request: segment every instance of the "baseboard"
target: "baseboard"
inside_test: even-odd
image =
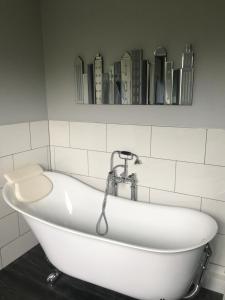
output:
[[[203,283],[203,287],[204,287],[210,290],[223,294],[225,294],[225,271],[224,267],[222,267],[212,264],[210,264],[204,278]],[[223,299],[225,300],[225,295]]]

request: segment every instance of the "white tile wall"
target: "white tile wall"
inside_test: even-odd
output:
[[[30,231],[30,227],[29,226],[22,215],[20,214],[18,215],[19,221],[19,231],[20,235],[22,235],[29,231]]]
[[[155,157],[182,161],[197,162],[203,163],[205,154],[206,130],[204,129],[180,128],[165,127],[152,127],[151,156]]]
[[[10,263],[25,253],[33,247],[38,243],[36,238],[35,237],[32,233],[33,232],[29,232],[25,234],[7,245],[1,249],[2,263],[3,267],[7,266]]]
[[[151,127],[149,126],[126,125],[108,124],[107,127],[107,152],[111,152],[115,150],[123,150],[130,151],[136,153],[141,156],[149,156],[150,154]]]
[[[32,150],[28,151],[17,154],[14,154],[14,167],[16,168],[14,169],[23,167],[29,164],[37,164],[41,165],[44,169],[48,169],[49,168],[48,155],[48,151],[49,151],[48,147],[41,147],[43,148],[39,148]]]
[[[224,166],[225,166],[225,130],[217,129],[209,129],[207,134],[206,163],[209,164]]]
[[[15,212],[1,219],[0,220],[0,247],[4,246],[5,245],[15,239],[19,236],[18,221],[18,214]]]
[[[54,145],[59,146],[69,147],[69,122],[61,121],[49,121],[49,125],[50,141],[50,145]]]
[[[70,139],[71,147],[74,148],[87,149],[91,150],[106,151],[106,124],[94,123],[70,122]]]
[[[208,198],[216,199],[225,201],[225,167],[220,167],[208,165],[177,162],[176,179],[176,191],[181,193],[194,195],[201,196]]]
[[[137,173],[138,184],[142,186],[145,186],[153,188],[165,190],[172,191],[174,190],[175,180],[175,163],[174,161],[166,160],[151,158],[141,157],[141,162],[143,163],[139,165],[135,165],[132,163],[130,163],[130,171],[133,172]]]
[[[201,199],[200,197],[187,195],[164,191],[154,189],[150,189],[150,202],[152,203],[164,205],[174,206],[185,207],[200,210],[201,204]]]
[[[218,265],[225,266],[225,235],[222,235],[218,234],[211,244],[212,245],[213,255],[211,259],[211,262],[216,264]]]
[[[48,121],[37,121],[39,122],[23,123],[10,125],[0,126],[0,253],[1,251],[0,260],[0,267],[6,265],[31,248],[34,244],[34,239],[29,231],[30,230],[25,221],[4,202],[1,188],[4,184],[3,174],[30,163],[38,163],[47,168],[49,167],[49,152]]]
[[[201,206],[202,211],[210,215],[217,221],[219,228],[219,233],[221,234],[225,234],[225,202],[221,201],[216,201],[211,199],[203,198],[202,201],[202,208]]]
[[[0,191],[0,219],[8,215],[13,212],[12,208],[9,207],[3,199],[2,192],[1,188]]]
[[[88,167],[87,154],[87,150],[82,150],[69,148],[59,147],[55,147],[55,168],[60,171],[65,172],[78,174],[83,175],[88,175]]]
[[[0,126],[0,139],[1,143],[0,150],[0,157],[3,156],[9,155],[15,153],[25,151],[30,149],[30,145],[31,141],[30,140],[30,136],[29,123],[19,123],[21,124],[17,124]]]
[[[31,141],[31,142],[32,149],[50,145],[49,144],[49,134],[48,125],[48,121],[38,121],[30,123]]]
[[[89,172],[89,175],[93,177],[101,178],[106,179],[108,173],[110,168],[110,155],[109,153],[90,151],[88,151]]]
[[[49,154],[50,158],[49,160],[51,169],[54,170],[55,168],[55,148],[54,146],[50,146],[49,149]]]
[[[13,161],[12,156],[8,156],[0,158],[0,188],[4,185],[5,181],[4,177],[3,176],[5,172],[12,171],[13,169]]]

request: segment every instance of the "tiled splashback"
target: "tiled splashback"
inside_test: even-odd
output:
[[[105,181],[109,168],[110,153],[115,150],[129,150],[141,156],[142,165],[129,164],[129,172],[137,172],[138,184],[138,200],[146,202],[187,207],[203,211],[211,215],[219,222],[219,232],[212,244],[214,251],[206,281],[207,287],[221,292],[225,291],[225,155],[225,130],[165,127],[91,123],[58,121],[40,121],[36,122],[0,126],[0,138],[2,142],[0,148],[0,190],[4,184],[4,180],[1,174],[30,163],[38,163],[48,170],[50,163],[52,169],[68,173],[101,190],[105,190]],[[0,192],[0,236],[1,266],[5,266],[37,243],[24,220],[14,212],[4,203]],[[129,197],[130,193],[129,185],[119,185],[119,195],[123,197]],[[50,152],[49,149],[49,132],[50,134]]]
[[[138,184],[138,200],[146,202],[180,206],[193,208],[211,214],[219,223],[219,232],[212,245],[214,252],[211,262],[209,275],[216,274],[217,279],[212,288],[224,293],[225,287],[225,189],[225,130],[165,127],[109,124],[72,122],[62,121],[49,121],[51,161],[52,169],[69,173],[89,184],[102,190],[105,188],[105,181],[110,163],[110,153],[115,150],[124,150],[131,151],[141,156],[142,165],[129,164],[129,172],[137,172]],[[124,197],[129,197],[130,191],[128,185],[120,185],[119,194]],[[206,277],[207,286],[212,285],[210,277]]]
[[[0,268],[4,267],[27,251],[35,245],[37,241],[23,218],[6,205],[3,200],[1,190],[5,182],[2,175],[6,172],[23,166],[30,163],[39,163],[45,168],[49,169],[49,144],[48,121],[37,121],[39,122],[23,123],[0,126],[0,207]]]

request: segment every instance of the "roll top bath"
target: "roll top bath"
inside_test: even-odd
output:
[[[111,190],[107,198],[106,215],[109,229],[106,235],[102,236],[96,233],[96,224],[102,211],[103,206],[104,193],[85,184],[73,177],[55,172],[45,172],[37,166],[32,166],[6,175],[8,182],[3,189],[3,196],[8,205],[23,215],[29,225],[39,241],[49,260],[57,269],[48,278],[48,282],[54,282],[59,275],[59,271],[69,275],[141,300],[172,300],[189,299],[198,292],[211,252],[208,244],[215,236],[217,232],[217,225],[213,218],[199,211],[191,209],[158,205],[129,200],[117,196],[117,183],[127,180],[132,187],[126,164],[112,165],[113,170],[119,170],[112,179],[110,186]],[[116,153],[126,159],[131,158],[130,153]],[[141,163],[136,156],[134,162]],[[135,196],[130,198],[135,200]],[[193,289],[189,289],[194,285]]]
[[[38,165],[29,165],[25,167],[6,174],[4,176],[8,183],[12,185],[14,188],[15,195],[18,201],[25,202],[33,202],[41,199],[47,196],[53,189],[53,185],[50,179],[43,174],[44,172],[42,168]]]

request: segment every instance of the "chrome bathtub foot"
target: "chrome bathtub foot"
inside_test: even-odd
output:
[[[202,280],[206,271],[207,267],[209,263],[209,260],[212,254],[212,252],[211,248],[209,244],[208,243],[205,247],[203,257],[204,255],[203,260],[200,266],[200,269],[193,285],[193,287],[185,297],[182,298],[185,299],[191,299],[195,297],[199,292],[201,288],[201,286]]]
[[[58,270],[56,269],[50,273],[47,277],[46,282],[52,285],[54,284],[61,274],[62,273]]]

